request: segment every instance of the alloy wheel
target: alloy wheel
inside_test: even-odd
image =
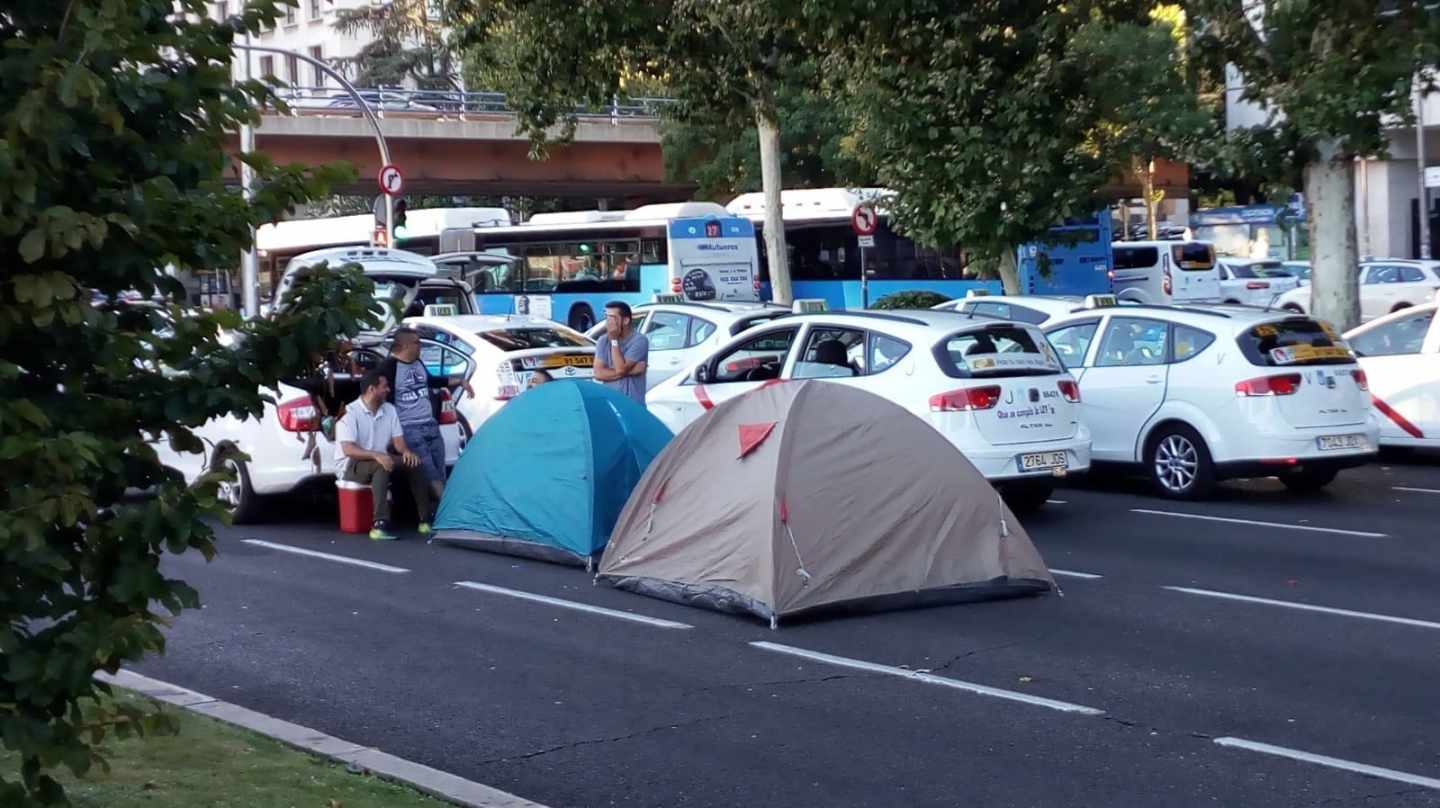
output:
[[[1194,484],[1199,463],[1197,448],[1184,435],[1172,434],[1162,439],[1157,447],[1154,458],[1154,465],[1156,477],[1167,490],[1176,493],[1182,493]]]

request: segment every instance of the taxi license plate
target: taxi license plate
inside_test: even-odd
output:
[[[1052,469],[1064,469],[1068,465],[1066,452],[1062,451],[1023,454],[1019,456],[1019,463],[1021,471],[1047,470]]]
[[[1360,434],[1324,436],[1318,437],[1318,448],[1323,451],[1328,450],[1363,449],[1368,447],[1364,435]]]

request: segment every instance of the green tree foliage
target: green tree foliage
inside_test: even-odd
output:
[[[815,48],[830,55],[831,75],[849,77],[847,107],[852,111],[856,150],[875,171],[879,184],[898,192],[889,207],[901,228],[920,243],[962,244],[980,259],[997,262],[1008,291],[1017,291],[1014,247],[1044,237],[1048,228],[1068,217],[1088,217],[1106,203],[1098,195],[1122,157],[1112,152],[1121,142],[1106,135],[1118,112],[1095,93],[1093,50],[1084,46],[1087,36],[1102,37],[1107,27],[1151,25],[1148,3],[1119,0],[1048,0],[1030,3],[984,0],[959,5],[941,0],[840,0],[828,6]]]
[[[1236,159],[1268,180],[1303,186],[1307,200],[1314,270],[1312,289],[1314,312],[1344,328],[1356,324],[1359,316],[1353,162],[1356,157],[1385,155],[1388,129],[1396,123],[1404,127],[1414,123],[1413,94],[1420,69],[1440,63],[1440,14],[1432,0],[1369,0],[1287,1],[1189,0],[1187,7],[1201,22],[1195,52],[1210,55],[1209,71],[1219,74],[1229,62],[1245,79],[1244,99],[1265,106],[1270,114],[1260,133],[1242,130],[1233,134],[1234,150],[1251,154]]]
[[[448,19],[475,75],[490,77],[510,96],[510,104],[541,152],[545,142],[573,137],[577,104],[595,107],[607,104],[633,84],[660,84],[684,102],[674,113],[681,121],[701,114],[706,124],[758,132],[764,189],[776,200],[764,226],[776,299],[788,302],[790,291],[778,196],[780,191],[778,97],[793,66],[812,57],[801,43],[804,4],[788,0],[734,0],[722,4],[699,0],[449,0]]]
[[[264,85],[231,83],[231,31],[203,17],[209,4],[198,0],[11,0],[0,17],[0,334],[0,741],[22,757],[21,771],[0,773],[0,806],[64,804],[64,794],[47,772],[62,765],[79,774],[103,759],[96,746],[110,730],[121,734],[157,729],[154,719],[132,710],[83,717],[79,706],[97,696],[92,676],[164,649],[164,616],[198,605],[197,593],[162,570],[163,553],[216,553],[208,516],[216,512],[215,475],[189,488],[176,472],[157,462],[157,442],[185,452],[203,449],[191,430],[219,414],[261,412],[261,388],[298,369],[340,333],[353,333],[366,314],[370,286],[355,269],[299,284],[294,307],[274,320],[241,324],[232,316],[181,311],[184,289],[161,268],[216,268],[232,264],[253,227],[318,193],[342,172],[280,169],[261,157],[251,159],[264,181],[252,205],[224,184],[226,135],[255,114]],[[256,0],[243,13],[244,27],[255,32],[276,18],[275,0]],[[91,295],[113,297],[130,289],[159,303],[93,305]],[[124,500],[126,491],[153,489],[152,499]]]
[[[840,102],[824,87],[819,60],[786,66],[784,80],[776,89],[776,114],[782,144],[781,167],[784,188],[805,188],[838,186],[867,186],[873,184],[873,173],[851,152],[847,142],[847,121]],[[684,116],[662,122],[663,147],[667,174],[672,181],[693,181],[698,185],[698,197],[725,202],[741,193],[762,190],[759,146],[751,126],[738,127],[723,118],[709,119],[704,108],[686,107]],[[673,95],[668,89],[659,86],[657,93]]]
[[[1151,9],[1149,25],[1103,22],[1083,28],[1072,45],[1072,50],[1089,68],[1088,94],[1095,99],[1104,117],[1094,131],[1099,152],[1112,157],[1111,171],[1129,173],[1140,181],[1151,239],[1156,238],[1156,210],[1164,194],[1154,188],[1155,161],[1162,159],[1183,163],[1213,163],[1218,139],[1216,99],[1202,100],[1188,65],[1188,28],[1182,8],[1169,4]]]
[[[401,86],[412,80],[420,90],[449,90],[458,88],[459,65],[449,44],[433,0],[388,0],[381,5],[365,5],[337,10],[334,28],[342,34],[366,33],[372,38],[356,55],[342,62],[352,70],[357,85],[362,87]]]
[[[929,309],[951,299],[944,295],[930,291],[920,290],[911,290],[892,293],[880,298],[872,304],[869,308],[884,310],[910,310]]]

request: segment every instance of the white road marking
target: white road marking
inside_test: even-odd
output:
[[[1094,716],[1104,715],[1104,711],[1085,706],[991,687],[918,671],[843,657],[765,641],[751,641],[750,645],[760,649],[799,657],[827,664],[918,681],[925,683],[1028,704],[1065,712]]]
[[[1282,523],[1267,522],[1180,512],[1135,508],[1131,508],[1131,512],[1144,514],[1185,518],[1250,525],[1262,527],[1330,533],[1371,538],[1381,538],[1388,536],[1384,533],[1368,532]]]
[[[1348,617],[1378,621],[1431,629],[1440,629],[1440,623],[1416,619],[1301,603],[1200,589],[1165,585],[1164,589],[1189,594],[1243,602],[1260,604]]]
[[[1395,770],[1253,741],[1231,737],[1213,738],[1215,744],[1225,747],[1242,749],[1255,752],[1283,757],[1298,761],[1339,769],[1370,776],[1440,790],[1440,779],[1431,778]]]
[[[1090,580],[1104,578],[1099,574],[1095,574],[1051,568],[1048,571],[1053,575],[1067,577],[1071,577]]]
[[[350,557],[321,552],[255,539],[243,539],[245,543],[279,551],[337,562],[366,568],[389,573],[409,573],[409,569],[392,566]]]
[[[691,629],[691,625],[567,600],[470,581],[459,581],[454,584],[464,588],[526,600],[644,624],[656,627],[671,629]]]
[[[1061,505],[1068,504],[1068,501],[1064,500],[1046,499],[1047,504],[1057,505]]]
[[[1393,486],[1393,490],[1416,493],[1440,494],[1440,489],[1417,488],[1413,487]]]

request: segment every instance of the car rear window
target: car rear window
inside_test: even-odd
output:
[[[764,312],[738,320],[730,326],[730,335],[735,336],[752,327],[769,321],[787,313],[786,311],[775,311],[771,312]]]
[[[1346,364],[1355,361],[1352,353],[1339,339],[1333,330],[1318,321],[1307,318],[1293,318],[1280,321],[1257,324],[1237,337],[1237,345],[1251,364],[1262,366],[1288,366]]]
[[[1115,269],[1119,270],[1151,267],[1159,263],[1159,252],[1157,247],[1117,247],[1112,250]]]
[[[478,336],[503,351],[514,351],[547,348],[589,347],[594,344],[581,334],[566,329],[552,328],[526,328],[522,329],[501,329],[478,332]]]
[[[939,341],[933,349],[933,353],[942,370],[952,378],[1021,376],[1054,374],[1063,371],[1060,361],[1047,341],[1036,332],[1017,326],[996,324],[980,329],[969,330],[952,334]]]
[[[1184,243],[1171,246],[1173,263],[1182,270],[1191,271],[1207,271],[1213,268],[1215,264],[1215,257],[1213,245],[1206,243]]]

